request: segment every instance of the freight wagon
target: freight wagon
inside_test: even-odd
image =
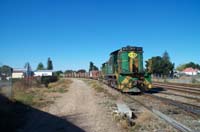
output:
[[[92,79],[98,80],[100,75],[100,71],[98,70],[93,70],[89,72],[89,76],[91,80]]]

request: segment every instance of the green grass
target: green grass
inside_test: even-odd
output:
[[[28,93],[21,91],[14,91],[16,92],[14,98],[14,99],[27,105],[33,105],[34,103],[33,102],[34,96],[35,98],[35,93]]]

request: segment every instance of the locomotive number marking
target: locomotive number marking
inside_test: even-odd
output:
[[[127,55],[131,58],[133,58],[137,57],[137,54],[133,52],[131,52]]]

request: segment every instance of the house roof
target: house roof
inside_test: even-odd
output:
[[[191,68],[187,68],[182,71],[184,72],[198,72],[198,69],[194,69],[190,67]]]
[[[16,73],[24,72],[28,71],[24,68],[14,68],[13,71],[13,73]]]

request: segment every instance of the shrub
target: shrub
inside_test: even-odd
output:
[[[193,77],[191,80],[192,83],[195,83],[196,81]]]
[[[45,87],[49,87],[48,86],[49,83],[58,81],[58,77],[56,76],[42,76],[41,79],[41,83],[45,85]]]

